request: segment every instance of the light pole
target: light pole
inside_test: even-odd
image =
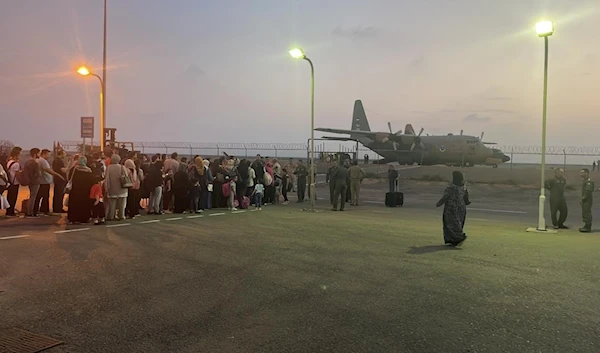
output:
[[[289,51],[290,55],[294,58],[307,60],[310,65],[311,69],[311,129],[310,160],[310,181],[309,192],[311,204],[311,211],[315,212],[315,188],[316,168],[314,162],[314,95],[314,66],[312,62],[305,54],[301,48],[295,48]]]
[[[100,125],[101,129],[100,134],[100,142],[101,150],[102,152],[105,145],[105,137],[104,132],[105,120],[104,97],[104,91],[105,87],[103,79],[99,76],[93,73],[86,67],[82,65],[77,71],[77,73],[83,76],[89,76],[89,75],[97,77],[99,79],[101,87],[100,94]]]
[[[544,213],[545,199],[545,173],[546,141],[546,125],[547,103],[547,88],[548,66],[548,46],[549,42],[548,37],[552,35],[554,31],[554,26],[552,21],[541,21],[536,24],[536,31],[539,37],[543,37],[545,44],[544,71],[543,98],[542,134],[541,177],[539,204],[538,225],[534,231],[548,232],[545,223]]]
[[[101,101],[101,112],[100,129],[101,137],[100,152],[102,153],[105,148],[105,117],[106,105],[105,101],[106,97],[106,74],[107,52],[106,48],[107,38],[107,0],[104,0],[104,14],[103,37],[103,67],[101,83],[102,84]]]

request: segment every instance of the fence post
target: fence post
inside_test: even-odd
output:
[[[278,156],[278,151],[276,146],[274,144],[273,148],[274,146],[275,154],[276,159]]]
[[[168,154],[168,148],[166,144],[164,142],[163,145],[165,148],[165,154]]]
[[[564,161],[563,165],[563,169],[566,170],[566,162],[567,158],[566,151],[567,150],[563,149]]]
[[[248,151],[247,146],[248,145],[244,144],[245,153],[245,157],[248,158]]]
[[[190,151],[190,160],[193,160],[194,155],[193,152],[192,146],[190,143],[189,147]]]
[[[141,143],[142,147],[142,153],[145,154],[145,145],[142,143],[144,142]]]
[[[215,144],[217,151],[217,160],[220,156],[220,149],[218,145],[219,144]]]

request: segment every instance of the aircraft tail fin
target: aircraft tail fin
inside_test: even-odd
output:
[[[405,134],[410,135],[416,135],[415,131],[411,124],[407,124],[405,127]]]
[[[354,106],[352,123],[351,130],[366,131],[371,131],[369,125],[364,108],[363,107],[361,100],[356,100]]]

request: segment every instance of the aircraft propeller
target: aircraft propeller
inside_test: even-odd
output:
[[[482,141],[484,134],[483,130],[480,137],[480,141],[481,139]]]
[[[394,135],[391,124],[391,122],[389,122],[387,123],[390,134],[390,135]],[[397,150],[399,145],[396,141],[392,141],[393,143],[393,149],[396,150]],[[389,138],[387,137],[382,140],[382,142],[386,143],[385,142],[389,141]],[[395,134],[397,135],[401,134],[401,131],[399,131]]]
[[[414,137],[414,139],[410,149],[410,151],[413,151],[417,144],[423,149],[425,149],[425,147],[420,137],[424,130],[422,127],[418,135]]]

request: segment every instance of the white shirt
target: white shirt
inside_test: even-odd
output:
[[[248,187],[253,187],[254,185],[254,181],[256,177],[256,176],[255,172],[253,168],[249,167],[248,174],[249,175],[248,182]]]
[[[0,186],[6,186],[7,184],[4,180],[3,178],[9,179],[8,178],[7,174],[1,164],[0,166]]]
[[[256,184],[255,187],[255,193],[258,194],[264,194],[264,185],[262,184]]]
[[[19,163],[20,162],[11,160],[7,164],[9,177],[8,178],[11,185],[20,185],[17,179],[16,178],[16,174],[20,169],[21,168]]]

